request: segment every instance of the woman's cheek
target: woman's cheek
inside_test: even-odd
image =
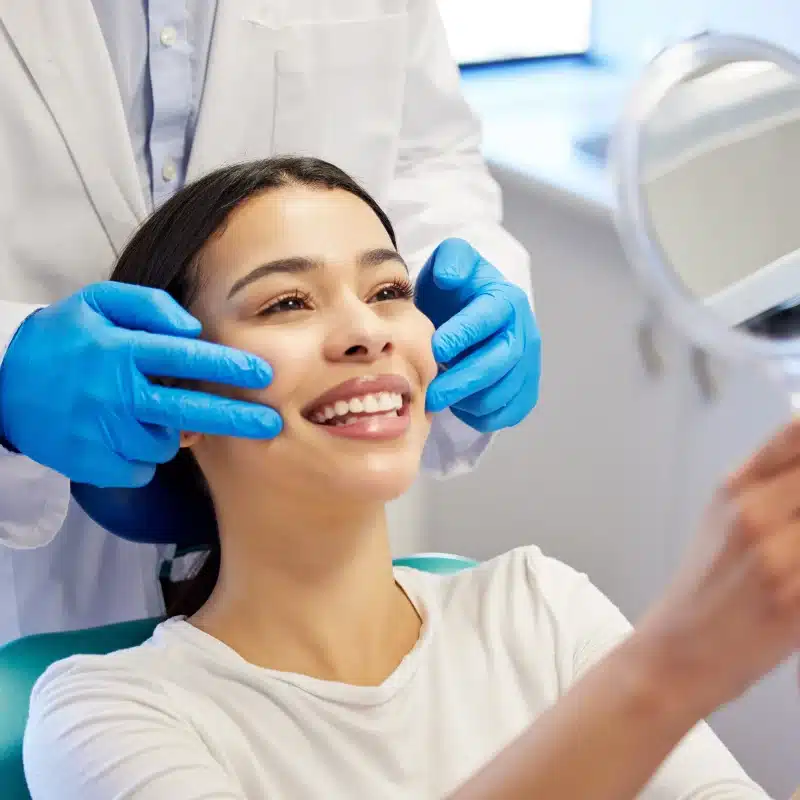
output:
[[[420,312],[415,310],[417,318],[414,328],[415,335],[411,343],[411,347],[416,355],[417,367],[424,389],[431,383],[438,373],[438,366],[434,358],[432,348],[432,339],[435,329],[431,321]]]
[[[266,388],[241,390],[244,399],[276,407],[292,400],[298,389],[307,377],[312,364],[318,360],[318,347],[314,350],[314,343],[306,341],[307,337],[297,330],[282,330],[276,327],[269,330],[265,329],[254,331],[246,337],[240,337],[240,341],[232,346],[254,354],[266,362],[272,368],[272,380]]]

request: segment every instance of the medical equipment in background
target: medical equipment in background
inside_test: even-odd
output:
[[[634,89],[612,140],[611,165],[617,198],[616,222],[626,254],[654,309],[676,325],[699,352],[763,365],[785,385],[795,411],[800,407],[800,203],[800,60],[785,51],[754,39],[706,34],[667,48],[653,60]]]

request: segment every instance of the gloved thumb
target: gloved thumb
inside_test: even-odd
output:
[[[195,337],[199,335],[202,327],[199,321],[183,308],[165,291],[142,286],[107,281],[86,287],[81,294],[88,305],[118,327],[157,334]]]
[[[431,258],[431,271],[434,284],[439,288],[445,290],[451,290],[456,289],[468,282],[482,261],[480,254],[466,241],[456,238],[451,238],[443,241],[437,248]]]

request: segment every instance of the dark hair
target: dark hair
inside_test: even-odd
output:
[[[231,212],[249,199],[267,191],[290,185],[298,185],[346,191],[362,200],[375,212],[396,248],[396,238],[389,219],[373,198],[342,170],[322,160],[304,157],[279,157],[222,167],[183,187],[149,217],[132,237],[115,265],[110,280],[164,290],[184,308],[189,308],[196,297],[202,281],[198,261],[199,252],[213,236],[222,230]],[[192,504],[193,516],[208,519],[213,530],[203,538],[212,540],[208,554],[197,571],[184,582],[174,597],[165,597],[168,616],[193,615],[208,600],[219,577],[221,555],[214,508],[202,473],[189,451],[182,450],[172,461],[158,467],[156,479],[168,486],[182,504]]]

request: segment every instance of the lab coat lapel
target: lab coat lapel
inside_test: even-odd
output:
[[[90,0],[72,0],[56,2],[45,0],[10,0],[0,3],[0,18],[60,130],[114,251],[119,253],[133,230],[147,215],[147,206],[138,177],[135,160],[120,95],[106,46]]]
[[[279,27],[275,3],[266,3],[261,0],[219,1],[217,7],[205,85],[194,139],[187,170],[187,180],[192,180],[218,166],[268,156],[272,148],[275,96],[275,55]]]

